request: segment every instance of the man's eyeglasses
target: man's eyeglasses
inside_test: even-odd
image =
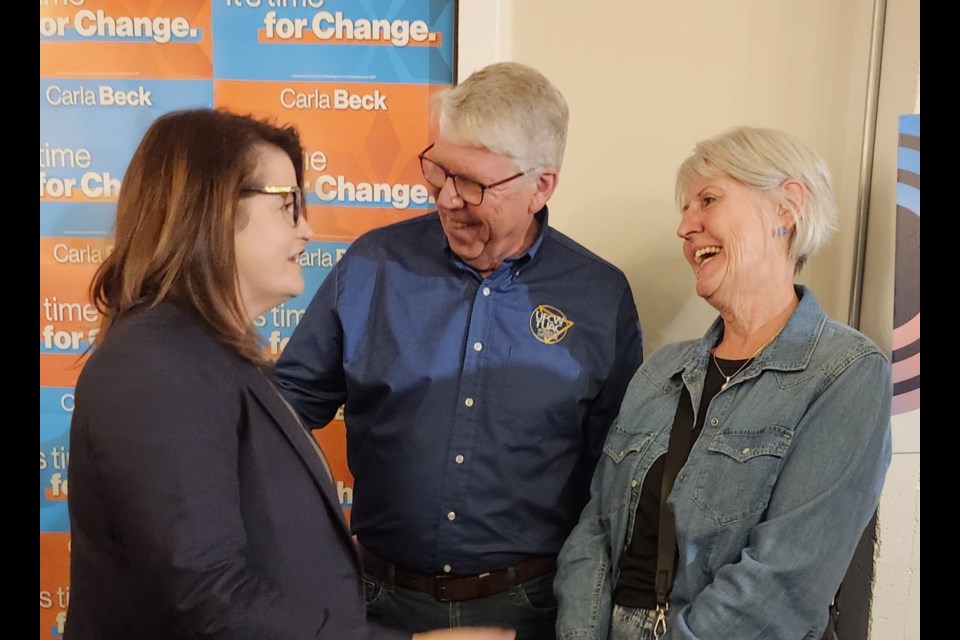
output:
[[[241,195],[254,195],[258,194],[275,195],[280,195],[283,199],[283,204],[284,218],[294,227],[298,227],[304,208],[303,193],[299,186],[265,186],[257,188],[241,188]]]
[[[441,165],[424,156],[435,144],[431,144],[418,155],[422,172],[425,179],[432,187],[438,190],[442,190],[448,178],[452,178],[454,187],[457,194],[465,203],[478,207],[482,202],[485,190],[503,185],[534,171],[536,167],[526,170],[494,183],[485,185],[470,178],[451,173]]]

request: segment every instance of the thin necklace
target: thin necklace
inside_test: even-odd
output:
[[[761,351],[765,348],[779,335],[783,328],[762,345],[735,371],[731,374],[727,375],[720,366],[714,351],[712,355],[714,364],[719,372],[724,377],[725,381],[721,386],[721,391],[725,390],[730,384],[732,379],[747,367],[756,357]]]

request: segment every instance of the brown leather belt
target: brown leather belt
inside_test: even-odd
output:
[[[477,575],[429,574],[414,571],[400,567],[383,559],[358,542],[357,546],[364,571],[387,582],[397,586],[433,595],[437,600],[443,602],[462,601],[491,596],[505,591],[523,582],[554,571],[556,567],[556,558],[552,556],[536,557],[524,560],[510,567]]]

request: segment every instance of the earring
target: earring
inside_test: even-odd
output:
[[[787,227],[783,226],[779,226],[776,232],[776,236],[779,238],[782,238],[787,236],[789,232],[788,231]]]

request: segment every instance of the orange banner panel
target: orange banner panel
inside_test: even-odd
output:
[[[130,0],[88,0],[79,7],[66,3],[54,4],[40,1],[40,77],[83,78],[87,77],[209,79],[213,77],[210,3],[199,3],[194,0],[167,0],[147,3]]]
[[[70,534],[64,533],[46,533],[40,532],[40,640],[47,640],[51,638],[62,637],[69,597]]]

